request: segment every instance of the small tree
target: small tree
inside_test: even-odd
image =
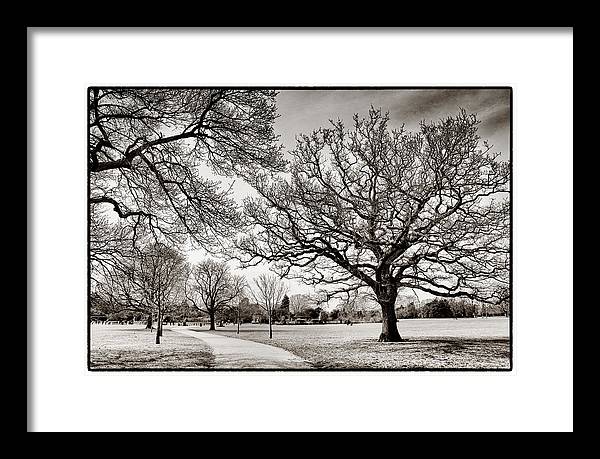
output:
[[[240,292],[238,298],[234,298],[229,309],[233,313],[233,317],[237,326],[236,334],[240,334],[240,326],[242,322],[244,316],[248,314],[250,311],[249,299],[245,295],[245,290],[246,284],[244,279],[244,286]]]
[[[181,298],[184,276],[185,260],[179,252],[160,243],[152,243],[141,252],[139,259],[138,275],[143,294],[147,303],[154,306],[157,314],[157,325],[156,344],[160,344],[160,339],[163,333],[163,322],[164,314],[176,304]]]
[[[294,294],[289,297],[290,302],[289,303],[290,313],[296,316],[303,313],[304,309],[311,306],[314,302],[311,296],[307,294]]]
[[[157,345],[163,332],[162,325],[164,315],[176,307],[176,303],[183,298],[182,281],[184,277],[184,258],[178,251],[164,242],[158,242],[157,235],[150,234],[141,227],[127,227],[121,220],[108,225],[106,218],[97,217],[98,210],[92,206],[90,220],[90,278],[93,289],[102,293],[112,306],[118,310],[129,310],[146,317],[146,328],[152,331],[154,321],[157,321]],[[123,243],[127,239],[136,240],[134,245]]]
[[[232,275],[228,266],[224,262],[208,259],[198,263],[190,269],[187,281],[185,287],[185,295],[192,305],[209,315],[210,321],[210,330],[215,330],[215,316],[225,308],[232,305],[234,300],[238,298],[242,293],[245,285],[245,279],[240,276]]]
[[[268,319],[269,329],[269,338],[272,339],[272,324],[274,312],[279,306],[281,303],[283,298],[287,291],[287,287],[276,275],[263,273],[254,280],[254,287],[251,291],[253,297],[256,302],[266,313]]]
[[[123,253],[110,264],[110,269],[104,269],[102,281],[97,281],[97,285],[112,306],[114,313],[125,311],[147,314],[148,322],[151,329],[153,317],[157,319],[156,344],[160,344],[160,340],[163,330],[162,323],[164,315],[182,298],[182,286],[184,279],[185,260],[181,254],[176,250],[160,243],[151,243],[137,250],[133,250],[127,253]]]

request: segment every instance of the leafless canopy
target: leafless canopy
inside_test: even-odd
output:
[[[146,245],[130,253],[126,256],[121,256],[108,265],[104,265],[102,271],[102,282],[95,282],[95,294],[106,304],[111,305],[115,312],[126,310],[134,311],[157,317],[158,321],[157,333],[161,333],[161,321],[165,314],[179,305],[184,300],[183,291],[185,279],[185,260],[179,252],[160,243],[154,242]]]
[[[211,321],[211,329],[214,329],[215,316],[225,308],[233,305],[234,301],[238,301],[244,290],[246,282],[244,277],[232,274],[227,264],[223,262],[208,259],[198,263],[191,267],[185,289],[186,297],[191,304],[200,310],[208,314]]]
[[[380,303],[394,303],[399,288],[412,288],[446,297],[469,296],[492,302],[498,285],[508,283],[509,225],[509,168],[477,134],[478,121],[475,115],[460,111],[458,115],[435,122],[422,122],[418,133],[388,129],[388,115],[372,108],[366,120],[355,116],[353,130],[346,130],[341,121],[331,122],[331,126],[297,138],[297,146],[292,153],[291,176],[261,174],[255,178],[254,185],[261,197],[246,199],[244,208],[251,230],[237,242],[247,264],[271,261],[281,275],[296,275],[306,282],[335,284],[335,292],[348,291],[364,286],[372,288]]]
[[[254,279],[254,284],[251,290],[252,296],[255,302],[269,314],[279,307],[283,298],[287,291],[287,286],[276,275],[264,273]]]
[[[114,215],[126,222],[127,231],[120,235],[135,238],[137,231],[151,231],[158,238],[180,241],[189,237],[194,241],[207,246],[219,238],[229,236],[238,228],[239,214],[229,192],[220,188],[219,182],[203,178],[198,168],[207,164],[216,174],[228,176],[248,176],[256,167],[279,170],[283,167],[273,128],[276,112],[274,91],[230,89],[181,89],[92,88],[89,92],[89,170],[91,174],[90,205],[114,210]]]
[[[303,312],[306,308],[315,306],[317,302],[315,295],[305,294],[295,294],[289,296],[290,302],[290,312],[294,314],[299,314]]]
[[[280,307],[282,300],[288,289],[287,285],[276,275],[267,273],[263,273],[254,279],[254,283],[253,287],[250,291],[255,302],[266,312],[269,323],[269,335],[272,339],[272,323],[274,312],[276,309]]]

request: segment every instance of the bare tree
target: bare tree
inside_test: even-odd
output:
[[[221,189],[220,182],[203,177],[202,167],[207,166],[214,174],[245,177],[252,174],[256,168],[278,170],[284,167],[273,126],[276,116],[275,91],[231,89],[192,89],[170,88],[147,89],[131,88],[90,88],[89,93],[89,155],[91,227],[93,270],[99,264],[113,262],[115,242],[134,242],[142,232],[154,236],[155,240],[175,244],[188,239],[207,248],[235,233],[239,225],[239,213],[228,189]]]
[[[147,328],[152,330],[153,326],[153,307],[146,302],[141,287],[136,276],[136,269],[131,260],[121,260],[103,268],[101,275],[92,279],[92,295],[90,295],[90,300],[94,298],[103,304],[105,309],[115,314],[125,311],[129,311],[146,315],[148,319]]]
[[[290,301],[290,312],[295,315],[302,313],[304,309],[312,306],[315,302],[314,298],[308,294],[294,294],[289,297]]]
[[[260,197],[245,199],[244,210],[251,230],[238,240],[245,266],[268,261],[281,276],[295,276],[310,284],[329,284],[332,295],[367,287],[371,289],[381,307],[383,320],[380,341],[400,341],[394,308],[399,288],[412,288],[443,297],[468,297],[493,302],[497,284],[508,285],[509,251],[509,165],[498,160],[499,153],[493,153],[490,146],[479,138],[477,117],[462,110],[457,115],[435,122],[421,122],[419,133],[388,129],[389,116],[372,107],[367,118],[354,117],[354,130],[345,130],[342,121],[331,122],[331,126],[298,137],[289,176],[258,174],[252,182]]]
[[[182,299],[183,285],[185,278],[185,259],[179,252],[160,243],[152,243],[141,252],[139,260],[138,282],[141,286],[142,291],[147,304],[153,306],[156,312],[157,322],[156,344],[160,344],[160,339],[163,333],[163,321],[165,313],[171,309]]]
[[[272,339],[272,320],[274,311],[280,306],[282,300],[288,289],[284,282],[281,281],[276,275],[264,273],[254,279],[254,285],[251,291],[251,293],[255,301],[267,314],[269,325],[269,338]]]
[[[191,268],[185,288],[185,294],[190,303],[200,310],[208,314],[210,318],[210,330],[215,330],[215,317],[219,313],[226,307],[230,307],[235,299],[239,299],[243,291],[245,284],[245,278],[231,274],[230,269],[225,262],[207,259],[198,263]]]
[[[127,257],[123,256],[111,263],[110,268],[102,271],[102,280],[96,283],[96,291],[113,306],[115,311],[129,310],[147,314],[150,327],[155,316],[157,321],[156,344],[159,344],[163,331],[162,323],[165,313],[177,305],[183,297],[183,282],[185,278],[185,260],[179,252],[160,243],[150,243],[142,248],[131,252]]]
[[[357,289],[348,294],[340,303],[338,307],[341,317],[351,321],[356,320],[364,316],[368,311],[372,311],[377,304],[376,298],[368,292],[361,291],[361,289]]]
[[[235,318],[237,329],[235,334],[240,334],[240,328],[242,317],[243,312],[249,307],[249,301],[245,294],[245,290],[247,286],[245,278],[241,276],[234,276],[234,281],[232,282],[239,284],[238,292],[239,292],[236,298],[233,298],[229,306],[230,311],[232,312]]]

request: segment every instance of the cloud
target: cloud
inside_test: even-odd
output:
[[[352,116],[357,112],[361,117],[366,114],[371,105],[390,113],[390,126],[395,127],[405,124],[407,129],[416,130],[421,120],[437,120],[457,113],[460,107],[472,113],[477,113],[481,121],[480,132],[482,138],[487,139],[508,157],[510,133],[510,93],[508,89],[455,89],[429,89],[309,90],[282,90],[278,98],[278,109],[281,116],[277,122],[276,127],[286,148],[290,149],[294,147],[296,134],[309,132],[327,124],[329,119],[342,119],[348,126],[352,121]]]

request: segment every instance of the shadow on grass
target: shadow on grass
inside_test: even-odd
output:
[[[495,338],[449,337],[441,336],[409,337],[400,342],[379,342],[376,337],[354,337],[347,334],[339,334],[315,333],[306,328],[306,333],[301,333],[286,331],[276,332],[272,340],[262,330],[243,330],[238,334],[231,330],[215,330],[220,335],[262,343],[282,348],[304,359],[316,369],[350,369],[354,370],[369,369],[407,369],[411,370],[462,369],[510,369],[510,340],[506,338]],[[203,329],[194,329],[199,332]]]

